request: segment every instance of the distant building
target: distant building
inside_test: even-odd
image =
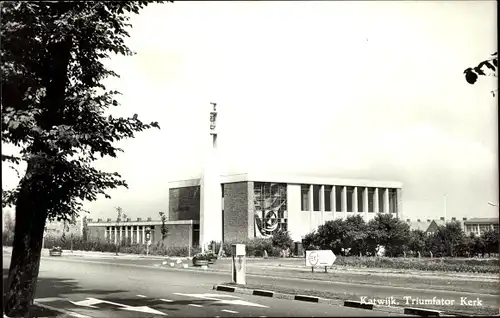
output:
[[[464,230],[467,235],[470,235],[470,233],[473,233],[477,235],[481,235],[484,232],[491,230],[499,231],[499,219],[497,218],[471,218],[473,219],[466,220],[462,223],[464,223]]]
[[[426,231],[428,235],[432,235],[433,234],[437,231],[440,226],[442,226],[446,225],[447,222],[445,221],[444,217],[439,218],[441,219],[437,219],[431,220],[431,221]]]
[[[410,230],[420,230],[424,232],[427,232],[427,230],[431,222],[431,220],[427,220],[427,222],[423,221],[422,222],[419,218],[417,221],[412,221],[409,219],[405,220],[410,227]]]
[[[468,235],[471,233],[478,235],[491,229],[498,231],[499,229],[499,218],[473,218],[468,220],[467,218],[463,218],[459,222],[461,225],[464,232]],[[416,221],[411,221],[410,219],[406,219],[407,224],[410,226],[410,230],[421,230],[427,233],[427,235],[431,235],[435,233],[439,226],[445,225],[449,222],[458,221],[454,216],[451,220],[445,221],[444,216],[439,219],[427,219],[426,222],[421,221],[420,219]]]
[[[66,221],[67,222],[61,221],[53,221],[51,222],[47,220],[46,225],[45,233],[45,237],[62,237],[63,233],[67,236],[81,236],[83,231],[83,223],[81,218],[77,218],[73,223]]]
[[[91,219],[87,219],[88,234],[88,239],[93,240],[100,240],[115,244],[119,242],[126,244],[146,244],[146,232],[150,231],[150,240],[153,245],[162,240],[162,235],[161,231],[162,225],[162,221],[149,218],[145,220],[138,218],[134,221],[129,218],[118,223],[109,217],[106,221],[99,219],[95,221]],[[167,246],[183,247],[192,246],[197,246],[199,238],[199,223],[195,220],[177,220],[173,221],[167,220],[164,225],[168,232],[164,241]]]
[[[425,221],[418,219],[415,221],[411,221],[410,219],[406,219],[406,223],[410,226],[410,230],[420,230],[424,232],[428,235],[430,235],[434,234],[437,230],[439,226],[444,225],[446,223],[443,217],[439,219],[428,219]]]

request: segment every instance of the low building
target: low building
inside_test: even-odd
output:
[[[155,244],[162,240],[162,221],[149,218],[145,220],[138,218],[134,221],[129,218],[117,224],[116,220],[108,219],[104,222],[101,218],[94,222],[92,219],[87,219],[88,235],[88,239],[93,240],[100,240],[115,244],[118,242],[125,244],[146,244],[146,232],[149,231],[151,244]],[[166,237],[164,241],[167,246],[186,247],[189,245],[196,246],[199,239],[199,223],[195,220],[177,220],[173,221],[167,220],[165,226],[167,233]]]
[[[431,220],[427,220],[427,222],[423,221],[422,221],[419,219],[415,221],[410,221],[412,220],[408,219],[406,221],[410,228],[410,230],[419,230],[425,232],[427,232],[427,228],[428,229],[431,222]]]
[[[499,231],[499,218],[472,218],[464,221],[464,230],[467,235],[470,235],[471,232],[478,236],[487,231],[492,230]]]

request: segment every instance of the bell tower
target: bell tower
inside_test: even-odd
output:
[[[222,226],[223,222],[222,217],[222,197],[220,175],[220,164],[218,156],[217,143],[218,132],[217,129],[217,103],[211,103],[209,134],[211,138],[206,157],[200,184],[200,188],[201,192],[200,197],[200,246],[203,252],[212,241],[218,242],[222,242]]]

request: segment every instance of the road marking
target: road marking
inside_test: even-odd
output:
[[[133,311],[140,312],[149,313],[159,315],[166,315],[164,316],[168,315],[162,312],[151,308],[147,306],[130,306],[122,304],[104,300],[102,300],[94,298],[86,298],[88,299],[81,301],[77,302],[69,301],[72,303],[78,306],[88,307],[93,308],[99,308],[95,306],[93,306],[101,303],[105,303],[117,306],[121,310]]]
[[[139,294],[140,295],[136,295],[137,297],[146,298],[147,298],[147,296]]]
[[[80,301],[74,302],[75,301],[71,301],[69,302],[77,306],[81,306],[93,308],[99,308],[93,305],[101,303],[101,301],[97,299],[92,298],[88,298],[88,299]]]
[[[202,305],[196,304],[188,304],[189,306],[196,307],[204,307]]]
[[[270,308],[267,306],[261,305],[259,304],[246,301],[239,299],[235,300],[220,300],[215,302],[214,304],[220,304],[235,305],[248,306],[264,308]]]
[[[58,297],[47,297],[45,298],[38,298],[34,300],[35,302],[42,303],[49,302],[53,302],[61,300],[67,300],[66,298]]]
[[[69,311],[64,309],[58,308],[44,304],[40,303],[34,302],[34,304],[40,307],[51,310],[63,313],[71,317],[82,318],[92,318],[89,316],[84,315]]]
[[[173,300],[165,299],[159,299],[160,301],[167,302],[175,302]]]
[[[267,306],[262,305],[255,303],[249,302],[239,299],[234,299],[230,300],[222,299],[220,298],[240,298],[235,296],[223,294],[212,294],[208,293],[202,294],[192,294],[174,293],[174,294],[182,296],[192,297],[216,301],[213,303],[218,304],[237,305],[248,306],[249,306],[265,308],[270,308]]]
[[[119,309],[124,310],[139,312],[154,314],[158,315],[162,315],[167,316],[167,314],[149,307],[147,306],[139,306],[135,307],[130,306]]]
[[[222,310],[221,311],[229,313],[237,314],[239,312],[231,310],[224,309]]]

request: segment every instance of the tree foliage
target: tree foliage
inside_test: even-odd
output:
[[[159,212],[160,218],[162,223],[161,225],[161,229],[162,241],[165,240],[168,235],[168,229],[166,225],[167,217],[167,215],[163,212]]]
[[[2,42],[2,141],[20,147],[20,155],[2,154],[2,160],[17,163],[24,161],[28,163],[28,173],[51,175],[50,181],[65,187],[47,186],[47,209],[49,219],[67,219],[73,214],[82,212],[82,200],[96,200],[99,194],[108,196],[105,190],[127,185],[117,172],[103,172],[92,167],[91,163],[99,157],[109,156],[114,157],[122,150],[113,144],[123,138],[133,138],[136,132],[159,126],[157,122],[146,124],[139,120],[137,115],[127,118],[116,118],[105,113],[109,106],[119,106],[117,98],[119,92],[106,90],[101,81],[110,76],[119,77],[116,73],[105,68],[103,61],[112,54],[132,55],[132,51],[124,44],[124,38],[128,36],[126,11],[136,13],[148,3],[130,1],[126,2],[5,2],[2,6],[3,21],[1,30]],[[14,205],[20,188],[6,193],[3,205]]]
[[[417,254],[418,254],[419,251],[421,256],[424,252],[426,247],[426,243],[427,237],[426,232],[417,229],[415,230],[410,231],[410,234],[408,244],[408,250],[413,252]]]
[[[351,216],[344,220],[340,219],[329,221],[322,225],[315,231],[307,234],[302,241],[304,248],[308,250],[329,249],[338,255],[375,255],[380,246],[384,247],[387,256],[402,256],[409,251],[413,256],[422,255],[440,257],[448,256],[457,257],[484,255],[486,253],[498,253],[499,246],[498,237],[500,232],[493,230],[484,232],[479,236],[472,235],[466,236],[459,221],[453,221],[439,227],[434,233],[430,234],[421,230],[411,230],[407,223],[389,214],[378,214],[366,224],[360,216]]]
[[[274,232],[272,238],[271,237],[272,246],[279,248],[282,250],[286,250],[294,248],[293,247],[293,241],[288,231],[279,230]]]
[[[325,224],[318,227],[317,234],[317,238],[315,243],[319,245],[318,247],[322,249],[330,249],[335,253],[340,255],[342,251],[343,244],[345,235],[347,231],[345,222],[340,219],[329,221],[325,222]],[[310,239],[314,240],[314,237],[310,237]],[[309,245],[306,241],[304,245]]]
[[[128,186],[117,172],[106,172],[95,168],[92,163],[100,157],[116,157],[121,150],[115,143],[126,138],[134,138],[136,133],[159,126],[157,122],[143,123],[136,114],[127,118],[110,116],[108,108],[118,106],[119,92],[109,90],[101,83],[105,78],[119,76],[104,66],[103,60],[114,55],[133,55],[124,40],[129,36],[127,29],[131,26],[128,22],[131,14],[136,14],[150,2],[144,1],[78,2],[59,1],[41,2],[24,2],[4,1],[1,5],[2,22],[0,26],[1,45],[2,133],[2,143],[12,144],[19,149],[19,154],[2,154],[2,161],[15,165],[25,161],[26,170],[17,187],[2,194],[2,206],[16,206],[16,223],[11,266],[9,274],[9,288],[4,305],[9,316],[25,315],[32,300],[38,272],[43,231],[47,218],[68,221],[84,211],[82,202],[96,200],[100,194],[109,199],[108,190]]]
[[[483,242],[484,248],[484,252],[485,252],[489,254],[494,253],[499,253],[499,232],[494,230],[491,230],[481,233],[481,238]]]
[[[476,83],[480,75],[481,76],[488,76],[488,74],[493,74],[493,76],[496,76],[497,68],[498,67],[497,62],[497,52],[492,54],[492,58],[482,61],[478,65],[474,67],[470,67],[464,70],[465,78],[468,83],[472,85]],[[492,91],[494,97],[496,90]]]

